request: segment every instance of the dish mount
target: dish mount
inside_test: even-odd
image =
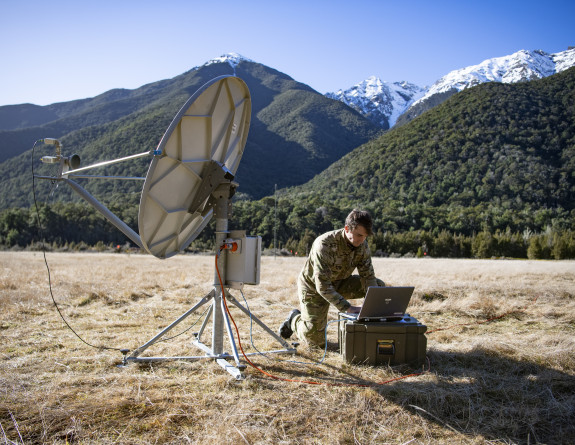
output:
[[[229,252],[220,249],[229,239],[228,221],[232,198],[238,185],[234,180],[245,146],[250,125],[251,99],[248,87],[241,79],[233,76],[220,76],[208,82],[190,97],[174,118],[155,150],[82,167],[78,156],[62,157],[60,141],[46,138],[44,142],[56,146],[56,155],[42,158],[45,163],[57,164],[59,168],[56,176],[34,176],[38,178],[65,182],[139,247],[160,259],[166,259],[184,251],[215,215],[216,221],[215,240],[216,266],[213,289],[190,309],[146,343],[132,351],[123,348],[123,365],[140,361],[190,360],[213,359],[237,379],[242,379],[242,364],[238,353],[224,299],[239,309],[281,345],[283,349],[268,352],[281,353],[296,353],[295,349],[252,314],[229,293],[230,288],[242,288],[244,283],[257,284],[259,280],[259,263],[261,252],[261,238],[256,244],[238,240],[242,248],[230,262],[227,258]],[[96,178],[134,180],[144,180],[140,202],[138,218],[139,235],[74,180],[78,178]],[[161,340],[164,335],[207,303],[210,304],[200,329],[192,343],[206,354],[199,356],[147,357],[141,356],[149,347]],[[84,174],[87,170],[146,156],[153,156],[146,177],[89,176]],[[251,282],[236,277],[228,279],[227,268],[239,261],[244,266],[246,255],[251,269],[247,274],[253,277],[255,267],[257,278]],[[202,336],[210,320],[212,324],[211,346],[202,341]],[[224,329],[226,330],[232,353],[224,352]],[[234,359],[234,364],[229,364],[228,359]]]

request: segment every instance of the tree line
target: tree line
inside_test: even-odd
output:
[[[392,215],[374,211],[374,234],[367,240],[374,256],[392,257],[501,258],[558,259],[575,259],[575,230],[566,224],[549,224],[539,230],[522,227],[513,230],[509,227],[502,229],[485,224],[477,230],[455,231],[442,227],[427,228],[410,221],[412,226],[398,230],[398,226]],[[92,208],[84,203],[59,203],[52,205],[43,204],[37,207],[8,209],[0,212],[0,247],[7,249],[37,248],[41,245],[54,250],[112,249],[123,248],[130,245],[130,241]],[[335,206],[323,206],[312,208],[284,199],[265,198],[259,201],[240,201],[234,205],[229,228],[246,230],[248,234],[261,236],[264,250],[281,254],[303,256],[307,254],[315,238],[326,231],[343,227],[348,209],[343,210]],[[189,252],[214,251],[214,222],[212,221],[189,247]],[[137,232],[137,205],[109,205],[110,209]]]

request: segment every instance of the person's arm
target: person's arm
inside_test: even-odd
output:
[[[378,285],[376,277],[374,271],[371,258],[371,254],[369,248],[366,243],[365,243],[360,254],[358,258],[357,265],[357,269],[360,276],[364,279],[366,283],[366,287],[376,286]]]
[[[319,275],[314,275],[315,281],[316,289],[320,295],[330,303],[334,305],[340,312],[346,312],[352,305],[340,294],[336,291],[331,281],[323,278],[321,274],[317,274]]]
[[[316,291],[327,301],[332,304],[341,312],[347,312],[351,305],[341,294],[337,292],[332,282],[332,276],[331,272],[333,267],[332,260],[329,255],[325,255],[320,251],[314,252],[314,266],[313,275]]]

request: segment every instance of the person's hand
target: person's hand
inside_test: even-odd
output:
[[[353,306],[353,305],[348,308],[347,313],[359,313],[361,309],[362,306]]]

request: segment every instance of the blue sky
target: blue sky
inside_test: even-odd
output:
[[[30,102],[41,105],[95,96],[113,88],[135,88],[151,82],[176,76],[225,53],[235,52],[283,72],[323,93],[349,87],[373,75],[389,82],[406,80],[421,86],[429,85],[452,70],[479,63],[486,59],[508,55],[522,49],[541,49],[552,54],[575,45],[575,4],[574,0],[522,1],[460,1],[358,0],[338,1],[291,0],[285,2],[269,1],[124,0],[87,2],[80,0],[0,0],[0,105]]]

